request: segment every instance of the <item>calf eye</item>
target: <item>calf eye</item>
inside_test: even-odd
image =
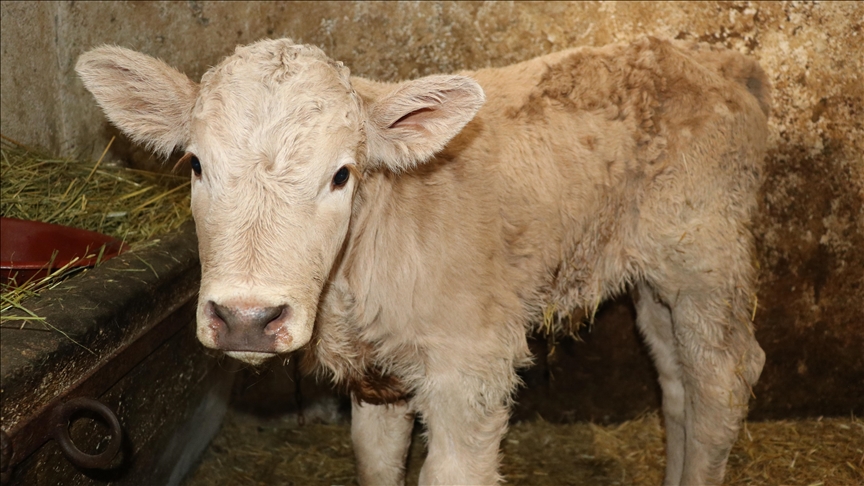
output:
[[[332,181],[334,188],[339,188],[345,185],[350,177],[350,171],[345,165],[338,170],[334,176]]]
[[[201,176],[202,170],[201,165],[199,160],[196,156],[192,155],[190,160],[190,164],[196,176]]]

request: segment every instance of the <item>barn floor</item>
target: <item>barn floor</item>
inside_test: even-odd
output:
[[[213,484],[278,485],[356,485],[349,426],[334,407],[307,419],[305,425],[298,425],[296,415],[263,417],[232,409],[198,466],[185,481],[185,486],[209,486]],[[504,456],[501,471],[510,485],[554,485],[577,484],[612,485],[657,485],[663,480],[663,434],[660,419],[653,413],[638,419],[610,426],[600,426],[588,423],[552,424],[541,419],[514,424],[502,445]],[[731,454],[725,482],[731,485],[807,485],[816,486],[864,484],[864,422],[856,418],[820,418],[794,421],[749,422]],[[407,484],[416,484],[425,451],[417,427],[409,459]]]

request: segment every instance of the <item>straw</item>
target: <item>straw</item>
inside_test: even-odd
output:
[[[189,178],[184,176],[130,169],[106,160],[113,138],[95,163],[85,160],[50,156],[0,134],[0,212],[1,216],[58,224],[99,232],[123,240],[134,249],[147,245],[152,238],[174,230],[191,217],[188,192]],[[48,276],[33,281],[21,282],[12,281],[10,285],[4,285],[1,293],[0,322],[7,322],[14,318],[8,314],[11,309],[19,309],[29,316],[14,319],[36,323],[49,328],[54,327],[25,307],[23,301],[57,285],[62,280],[83,270],[73,267],[71,262],[61,268],[53,268],[53,261],[45,266],[50,270]],[[87,257],[96,257],[97,264],[103,261],[104,246]]]

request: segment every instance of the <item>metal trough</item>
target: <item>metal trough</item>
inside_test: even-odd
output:
[[[147,248],[126,253],[27,302],[28,310],[46,319],[47,325],[26,318],[27,312],[14,310],[5,316],[0,335],[0,404],[2,433],[2,484],[52,485],[117,484],[177,484],[219,428],[227,406],[234,374],[198,344],[194,331],[195,309],[200,272],[193,224],[187,224],[178,232]]]

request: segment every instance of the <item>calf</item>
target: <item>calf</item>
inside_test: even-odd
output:
[[[199,340],[251,365],[305,347],[307,360],[349,388],[353,397],[352,434],[361,484],[401,484],[415,413],[427,428],[428,456],[419,475],[421,484],[498,483],[499,444],[506,429],[518,369],[531,363],[525,334],[543,326],[547,332],[565,331],[570,321],[592,315],[602,300],[629,290],[636,302],[637,320],[659,371],[667,438],[666,484],[719,484],[765,355],[754,338],[750,315],[755,305],[752,218],[767,136],[768,82],[758,64],[734,52],[646,37],[629,44],[563,51],[504,68],[433,76],[400,83],[379,83],[355,77],[315,47],[270,39],[239,48],[196,83],[156,59],[118,47],[100,47],[81,56],[76,69],[113,124],[162,155],[181,145],[192,167],[192,207],[199,240],[202,277],[197,316]]]

